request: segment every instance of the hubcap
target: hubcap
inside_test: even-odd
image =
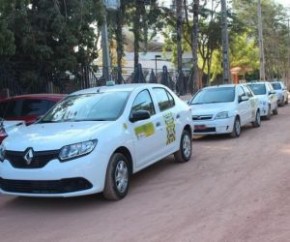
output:
[[[236,126],[235,124],[236,128],[236,134],[239,135],[240,133],[240,129],[241,129],[239,120],[236,120]]]
[[[187,135],[185,135],[183,139],[182,146],[182,148],[184,156],[188,158],[190,156],[192,147],[191,144],[190,137]]]
[[[116,186],[119,192],[122,193],[126,191],[128,184],[128,168],[126,162],[122,160],[120,160],[117,165],[116,167],[115,174],[115,180]]]

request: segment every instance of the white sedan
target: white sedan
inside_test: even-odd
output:
[[[261,117],[266,119],[267,120],[271,119],[271,114],[277,115],[278,113],[278,99],[275,91],[272,86],[269,82],[261,81],[257,82],[252,82],[247,84],[258,98],[259,100],[259,105],[260,109]]]
[[[206,135],[225,134],[229,134],[233,137],[239,137],[241,132],[241,127],[250,123],[255,127],[259,127],[261,123],[259,105],[258,99],[246,85],[240,84],[236,85],[232,84],[222,85],[206,87],[197,92],[188,103],[192,108],[192,119],[193,135]]]
[[[36,123],[18,130],[7,137],[1,145],[0,154],[0,192],[19,196],[60,197],[78,196],[103,192],[106,199],[116,200],[125,197],[129,189],[130,175],[137,172],[173,153],[177,162],[185,162],[190,160],[192,152],[192,145],[191,114],[190,107],[177,97],[173,92],[163,85],[153,84],[129,84],[127,85],[105,86],[83,90],[71,94],[55,106],[41,119]]]

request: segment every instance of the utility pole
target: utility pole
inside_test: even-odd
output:
[[[198,54],[197,56],[198,48],[198,40],[199,28],[198,26],[199,20],[198,16],[199,12],[199,0],[194,0],[193,3],[193,22],[192,37],[192,41],[193,49],[192,47],[193,65],[193,69],[194,73],[193,76],[193,80],[194,88],[191,84],[190,88],[190,92],[192,93],[197,91],[200,87],[199,83],[199,79],[198,58]]]
[[[263,35],[262,18],[261,4],[261,0],[258,0],[258,32],[259,46],[259,50],[260,68],[260,79],[261,81],[265,81],[266,80],[265,73],[265,61],[264,50]]]
[[[222,50],[223,68],[223,83],[231,83],[230,69],[229,60],[229,49],[228,32],[227,13],[227,11],[226,0],[221,0],[222,21]]]
[[[104,10],[104,20],[102,28],[102,46],[103,72],[103,77],[105,80],[105,82],[110,81],[110,77],[109,73],[111,66],[111,64],[109,52],[108,37],[107,18],[107,11],[106,0],[103,0]]]
[[[287,66],[286,71],[287,69],[287,78],[286,85],[287,89],[289,88],[290,74],[290,21],[289,16],[287,20],[288,34],[288,44],[287,48],[288,46],[287,51],[288,49],[287,53],[288,57]]]
[[[182,0],[175,0],[176,12],[176,25],[177,43],[177,70],[178,74],[177,85],[178,85],[180,94],[183,95],[185,91],[184,84],[184,78],[182,68],[182,4]]]

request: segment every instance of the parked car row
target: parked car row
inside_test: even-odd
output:
[[[284,86],[279,82],[271,82],[262,81],[239,84],[229,84],[206,87],[198,91],[187,103],[192,107],[192,123],[193,135],[205,135],[228,134],[233,137],[239,137],[241,131],[241,127],[250,124],[254,127],[259,127],[261,124],[261,118],[268,120],[270,119],[272,114],[277,116],[278,112],[278,106],[282,106],[288,103],[288,93]],[[278,84],[281,89],[278,90]]]
[[[192,135],[203,135],[228,134],[233,137],[240,137],[241,127],[250,124],[254,127],[261,127],[261,117],[270,118],[271,114],[278,115],[278,100],[277,93],[268,82],[257,82],[248,84],[231,84],[206,87],[198,91],[187,104],[168,88],[158,84],[131,84],[112,86],[105,86],[87,89],[72,93],[64,98],[54,99],[55,104],[47,104],[42,100],[32,105],[30,98],[27,105],[22,99],[21,104],[16,105],[15,101],[0,103],[1,115],[12,120],[12,110],[18,111],[24,121],[12,124],[8,137],[6,132],[3,133],[4,140],[0,146],[0,193],[20,196],[43,197],[66,197],[79,196],[97,193],[103,193],[104,197],[111,200],[118,200],[124,198],[128,193],[131,175],[138,172],[164,158],[173,154],[177,162],[186,162],[190,160],[192,153]],[[31,113],[18,110],[29,109],[34,116],[33,122],[25,118]],[[26,120],[27,125],[23,125]]]

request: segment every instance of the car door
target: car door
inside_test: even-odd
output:
[[[237,86],[238,102],[238,107],[237,107],[239,115],[240,115],[241,123],[241,125],[244,125],[249,122],[249,121],[251,114],[251,110],[248,97],[245,92],[244,90],[241,86]]]
[[[176,149],[179,144],[176,137],[180,137],[181,135],[182,125],[180,119],[181,118],[176,106],[175,101],[173,97],[165,88],[159,87],[155,87],[153,90],[154,97],[158,105],[159,113],[161,119],[162,129],[163,130],[161,140],[163,144],[162,147],[164,157],[165,156],[173,153]]]
[[[278,102],[276,94],[274,89],[270,83],[265,83],[268,97],[270,101],[271,105],[271,109],[273,110],[277,108],[278,104]]]
[[[250,99],[246,102],[248,102],[249,110],[249,117],[248,122],[250,122],[254,121],[256,117],[256,113],[258,106],[258,99],[251,90],[248,86],[244,85],[243,88],[246,94],[246,96]]]
[[[151,95],[148,89],[144,89],[144,90],[137,94],[133,102],[131,109],[131,114],[136,111],[143,110],[150,112],[150,117],[151,118],[134,122],[131,122],[131,131],[133,135],[135,160],[135,171],[139,170],[153,163],[161,157],[162,153],[162,146],[163,144],[162,140],[164,135],[164,131],[162,125],[162,121],[160,115],[156,111]]]

